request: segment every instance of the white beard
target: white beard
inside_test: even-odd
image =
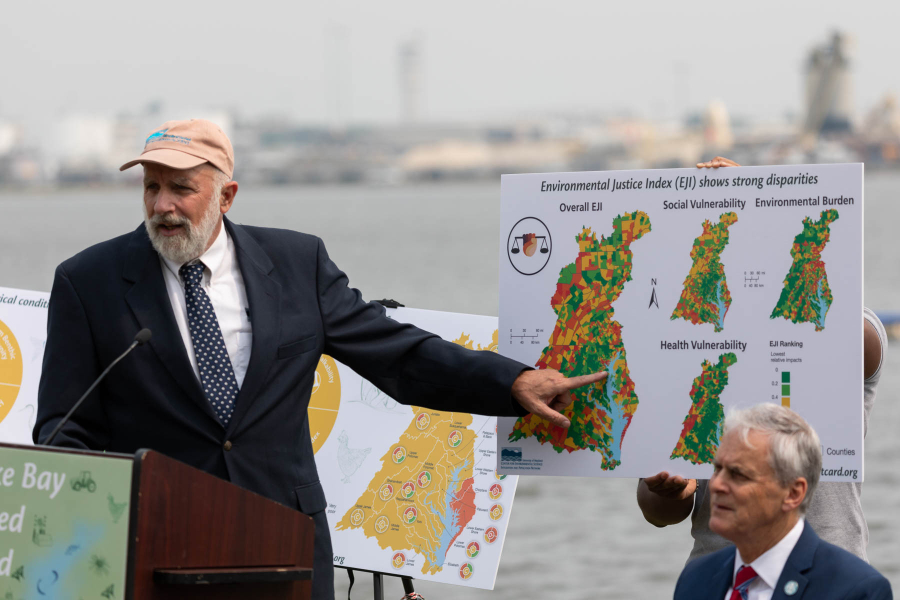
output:
[[[213,194],[205,212],[202,216],[200,222],[195,226],[185,217],[179,217],[172,215],[155,215],[151,218],[144,209],[144,220],[146,229],[154,249],[165,258],[178,264],[183,264],[201,256],[206,249],[211,237],[219,222],[221,214],[218,199],[220,194]],[[179,225],[183,226],[183,231],[176,236],[163,236],[158,229],[158,225]]]

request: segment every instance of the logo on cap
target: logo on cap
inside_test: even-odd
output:
[[[163,137],[169,129],[163,129],[159,131],[152,134],[146,139],[145,144],[146,145],[158,140],[158,139]]]
[[[187,137],[167,134],[169,128],[163,129],[150,135],[145,142],[145,147],[150,144],[156,142],[163,142],[163,141],[180,143],[184,145],[190,145],[191,139]]]

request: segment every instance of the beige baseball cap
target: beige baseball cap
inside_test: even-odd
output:
[[[141,163],[156,163],[180,170],[189,169],[207,162],[224,172],[230,179],[233,175],[234,161],[233,149],[229,139],[217,125],[204,119],[192,119],[166,122],[146,139],[144,149],[139,157],[126,163],[120,167],[120,172]]]

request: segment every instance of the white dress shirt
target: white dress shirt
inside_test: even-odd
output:
[[[774,546],[761,555],[754,561],[748,565],[757,573],[758,577],[752,581],[748,589],[748,600],[771,600],[776,586],[787,561],[802,533],[804,525],[804,519],[800,518],[793,528]],[[733,584],[738,571],[744,564],[739,551],[736,551],[732,580]],[[729,600],[734,587],[729,587],[725,596],[725,600]]]
[[[223,225],[216,239],[210,247],[199,259],[204,265],[202,286],[213,306],[234,371],[238,387],[242,385],[250,359],[252,334],[246,290],[239,266],[233,241]],[[179,272],[181,265],[160,255],[165,283],[176,321],[194,372],[199,381],[200,375],[189,328],[184,288]]]

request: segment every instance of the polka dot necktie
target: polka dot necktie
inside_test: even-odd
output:
[[[210,299],[202,286],[202,279],[204,266],[202,262],[182,266],[179,271],[184,284],[189,327],[195,355],[200,374],[200,380],[205,394],[221,423],[227,427],[233,412],[234,405],[239,389],[218,321]]]
[[[733,589],[730,600],[748,600],[748,588],[758,576],[753,568],[743,564],[739,569],[735,577]]]

